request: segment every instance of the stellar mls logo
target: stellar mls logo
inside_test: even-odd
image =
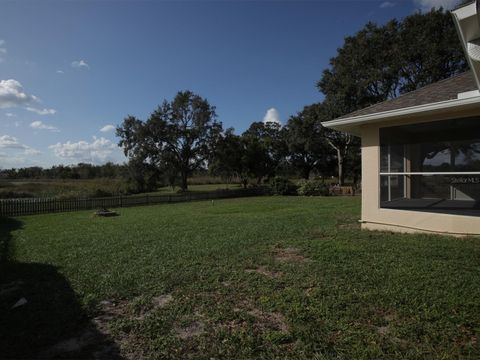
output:
[[[480,184],[480,177],[452,177],[450,183],[453,184]]]

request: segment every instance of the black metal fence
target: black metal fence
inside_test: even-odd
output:
[[[121,196],[98,198],[90,198],[84,199],[80,198],[68,199],[42,198],[10,199],[0,200],[0,216],[17,216],[59,212],[64,212],[105,208],[115,208],[166,203],[186,202],[191,201],[254,196],[263,195],[265,191],[260,188],[254,188],[250,189],[220,190],[209,192],[200,192],[166,195],[141,195]]]

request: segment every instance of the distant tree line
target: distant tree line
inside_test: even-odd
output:
[[[8,179],[12,180],[19,179],[42,179],[47,180],[52,179],[96,179],[100,178],[111,179],[118,179],[126,176],[128,170],[126,165],[122,164],[115,164],[111,162],[107,162],[106,164],[100,165],[94,165],[86,163],[80,163],[76,165],[64,166],[66,165],[58,165],[48,168],[44,168],[35,166],[31,167],[7,169],[0,169],[0,179]]]

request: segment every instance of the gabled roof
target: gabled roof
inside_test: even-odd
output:
[[[439,115],[444,116],[449,113],[457,112],[460,110],[480,110],[480,95],[472,72],[468,71],[426,86],[417,90],[404,94],[396,98],[382,102],[354,112],[336,119],[321,123],[326,127],[350,133],[356,135],[361,135],[360,128],[363,124],[387,121],[398,121],[404,118],[409,118],[420,115]]]
[[[474,77],[470,70],[461,74],[437,82],[423,87],[414,91],[401,95],[396,98],[382,102],[340,117],[338,120],[343,119],[395,110],[450,100],[457,99],[457,94],[472,91],[477,89]]]

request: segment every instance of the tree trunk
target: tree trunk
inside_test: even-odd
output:
[[[332,141],[327,138],[328,143],[335,149],[337,153],[338,169],[338,181],[340,186],[343,186],[345,178],[344,171],[343,167],[345,158],[348,153],[349,146],[351,142],[351,136],[347,136],[345,142],[342,144],[337,144],[337,145]]]
[[[188,189],[188,185],[187,181],[188,177],[186,173],[182,173],[181,176],[181,187],[182,191],[187,191]]]
[[[344,157],[341,151],[338,148],[337,152],[338,168],[338,181],[340,186],[343,186],[344,184],[344,173],[343,169],[344,161]]]
[[[310,176],[311,168],[307,166],[305,166],[302,170],[302,177],[303,179],[308,180]]]

